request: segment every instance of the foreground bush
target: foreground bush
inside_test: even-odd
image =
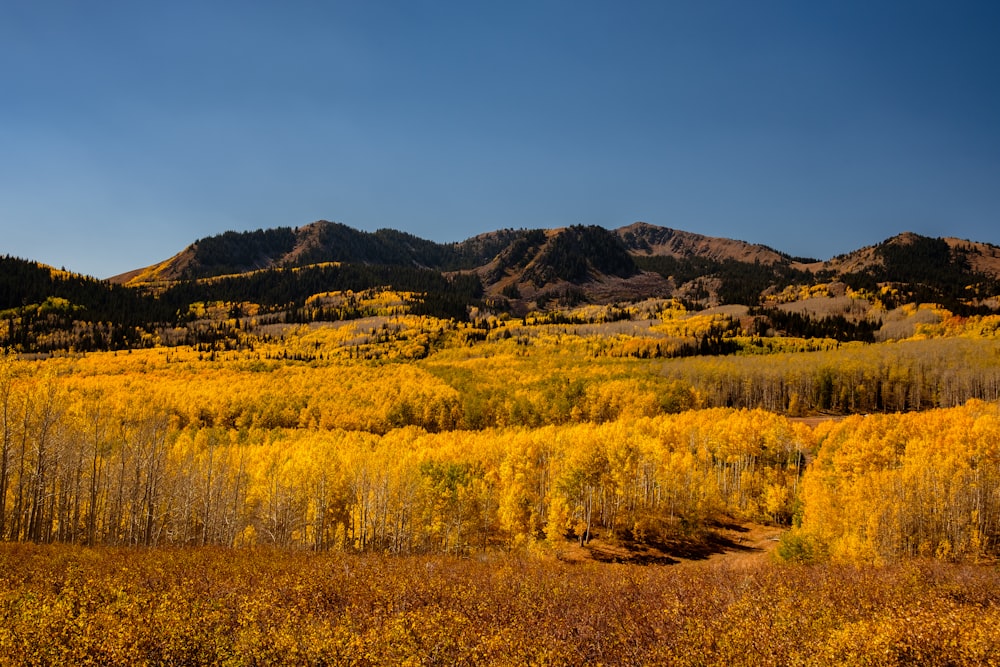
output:
[[[1000,664],[1000,575],[995,568],[927,563],[878,568],[762,565],[739,569],[705,563],[665,567],[577,565],[511,555],[469,560],[444,557],[394,557],[204,549],[117,550],[7,544],[0,547],[0,664],[169,665],[586,664],[755,665],[768,664],[969,665]]]

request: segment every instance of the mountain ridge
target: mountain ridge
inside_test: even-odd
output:
[[[992,293],[1000,281],[1000,247],[953,237],[932,239],[909,231],[827,260],[794,257],[765,245],[637,222],[611,230],[595,226],[574,226],[544,229],[500,229],[451,243],[438,243],[390,228],[368,233],[339,223],[322,220],[302,226],[220,234],[199,239],[167,260],[108,279],[112,283],[138,288],[273,269],[299,268],[328,263],[414,268],[452,275],[475,275],[481,280],[485,296],[501,308],[519,302],[567,298],[574,300],[627,300],[655,296],[674,296],[711,303],[755,303],[763,293],[797,282],[813,282],[823,278],[841,280],[856,288],[878,289],[883,284],[914,284],[913,295],[955,303]]]
[[[196,240],[180,252],[160,262],[110,277],[108,281],[118,284],[186,279],[241,272],[263,268],[300,266],[327,261],[397,264],[408,263],[440,270],[470,269],[489,262],[501,250],[525,237],[540,233],[553,237],[578,226],[539,229],[507,228],[482,233],[457,242],[439,243],[387,227],[368,233],[341,223],[319,220],[299,227],[281,227],[240,232],[230,231]],[[715,237],[640,221],[610,230],[594,226],[618,237],[631,254],[642,256],[703,257],[717,261],[731,260],[772,264],[785,262],[804,267],[834,268],[845,273],[871,263],[873,249],[892,244],[910,245],[915,239],[930,238],[907,230],[875,244],[824,260],[795,257],[766,245],[724,237]],[[953,237],[941,237],[951,248],[981,258],[972,268],[1000,276],[1000,246]],[[225,272],[218,271],[220,254],[225,257]],[[200,261],[205,267],[192,266]],[[207,254],[211,261],[204,263]]]
[[[909,232],[825,261],[793,257],[764,245],[708,236],[639,222],[615,229],[579,225],[550,229],[499,229],[445,245],[392,229],[363,232],[339,223],[320,221],[303,226],[227,233],[200,239],[161,263],[103,281],[8,257],[0,263],[0,345],[27,351],[121,349],[168,339],[193,344],[238,335],[190,327],[208,303],[230,310],[234,322],[249,308],[265,322],[300,323],[362,317],[351,294],[391,291],[404,296],[406,312],[468,323],[485,315],[524,317],[533,312],[555,314],[581,304],[612,305],[651,300],[674,300],[690,311],[723,306],[743,330],[805,336],[826,335],[842,340],[870,340],[885,313],[908,304],[935,304],[960,317],[1000,313],[1000,247],[962,239],[925,237]]]
[[[397,264],[407,263],[440,270],[472,269],[490,262],[502,250],[540,233],[556,239],[568,229],[580,229],[581,226],[541,229],[502,229],[483,233],[458,242],[438,243],[392,229],[380,229],[374,232],[361,231],[341,223],[319,220],[300,227],[282,227],[241,232],[230,231],[197,240],[175,255],[155,264],[110,277],[109,281],[118,284],[135,284],[196,278],[268,268],[300,266],[327,261]],[[619,238],[631,254],[664,255],[677,257],[704,256],[716,260],[728,259],[773,263],[789,259],[787,255],[763,245],[658,226],[643,222],[637,222],[612,230],[590,226],[583,229],[601,229]]]

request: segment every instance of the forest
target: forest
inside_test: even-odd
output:
[[[566,539],[585,546],[594,535],[644,546],[703,539],[714,522],[730,519],[792,525],[834,555],[879,562],[916,554],[970,560],[996,555],[1000,493],[994,473],[1000,379],[1000,342],[996,338],[955,336],[802,352],[665,359],[615,354],[608,337],[565,333],[573,325],[496,325],[484,341],[422,316],[384,318],[383,327],[297,325],[281,337],[232,351],[176,347],[22,360],[5,354],[0,375],[0,533],[6,540],[94,545],[259,545],[361,552],[466,554],[496,549],[557,548]],[[852,511],[851,483],[867,489],[890,485],[902,494],[864,500],[934,514],[933,522],[909,515],[878,526],[879,542],[852,549],[837,547],[858,524],[819,511]],[[863,459],[877,478],[911,468],[924,476],[876,484],[859,469]],[[808,427],[798,417],[831,413],[857,415]],[[918,504],[913,495],[936,492]],[[947,495],[975,490],[975,497]],[[851,465],[838,467],[843,452]]]
[[[361,664],[389,662],[522,664],[528,655],[541,664],[755,664],[753,650],[768,650],[783,664],[986,664],[996,661],[1000,516],[1000,317],[955,314],[938,305],[908,305],[883,315],[900,336],[880,342],[769,334],[751,312],[689,308],[679,299],[579,306],[516,316],[473,307],[462,320],[429,313],[417,282],[413,290],[319,290],[281,317],[262,303],[219,299],[188,304],[183,324],[141,333],[139,345],[99,352],[53,344],[47,354],[9,349],[0,356],[0,556],[6,574],[0,593],[0,660],[14,664]],[[779,538],[764,551],[741,540],[754,527],[770,527]]]

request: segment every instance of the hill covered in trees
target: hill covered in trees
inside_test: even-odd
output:
[[[342,224],[321,221],[300,227],[226,233],[201,239],[166,261],[104,282],[7,256],[0,263],[0,344],[27,352],[114,349],[173,343],[205,343],[232,335],[195,326],[202,304],[226,303],[240,325],[348,320],[367,312],[324,294],[388,290],[405,295],[406,311],[465,322],[490,314],[522,318],[538,313],[558,319],[563,311],[583,305],[630,304],[649,299],[678,299],[690,312],[728,306],[745,306],[747,311],[733,312],[729,326],[747,335],[817,337],[865,341],[897,337],[887,322],[905,305],[936,304],[959,316],[990,314],[1000,308],[1000,249],[985,244],[905,234],[825,262],[789,256],[768,247],[638,223],[612,231],[586,225],[550,230],[505,229],[444,245],[391,229],[365,233]],[[699,342],[697,349],[716,353],[734,348]]]

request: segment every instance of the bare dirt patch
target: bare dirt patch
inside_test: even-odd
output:
[[[784,529],[780,527],[749,523],[724,527],[718,530],[721,539],[730,541],[734,546],[708,555],[704,560],[717,565],[724,564],[731,567],[744,567],[757,564],[771,556]],[[696,562],[691,559],[685,562]]]
[[[747,566],[767,558],[776,546],[783,528],[752,523],[718,523],[712,525],[705,533],[697,537],[656,542],[640,542],[624,539],[607,539],[598,535],[583,547],[574,541],[567,541],[557,552],[557,559],[570,563],[591,562],[623,563],[642,565],[679,565],[703,562],[736,566]]]
[[[815,428],[821,424],[827,422],[838,422],[846,419],[846,415],[814,415],[816,416],[800,417],[795,417],[789,418],[790,421],[805,424],[811,428]]]

